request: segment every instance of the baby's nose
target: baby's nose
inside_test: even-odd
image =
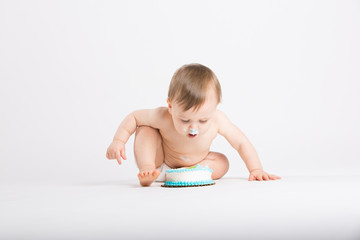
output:
[[[197,125],[192,123],[189,128],[189,131],[198,131],[198,126]]]
[[[198,128],[196,124],[191,124],[189,129],[191,130],[192,129],[197,130]]]
[[[199,129],[196,129],[190,128],[189,131],[190,134],[195,135],[199,133],[198,130]]]

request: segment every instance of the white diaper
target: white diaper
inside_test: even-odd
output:
[[[169,166],[164,163],[158,168],[157,168],[160,172],[160,174],[156,180],[154,181],[159,182],[165,182],[165,174],[166,170],[172,169]]]

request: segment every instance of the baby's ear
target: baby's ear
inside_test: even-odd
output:
[[[169,113],[171,113],[172,107],[172,106],[169,99],[167,99],[167,101]]]

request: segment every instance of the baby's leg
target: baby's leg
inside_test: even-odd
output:
[[[212,169],[213,169],[212,178],[213,179],[218,179],[224,176],[228,170],[229,168],[229,162],[226,156],[223,154],[216,152],[209,152],[209,154],[205,157],[206,158],[199,163],[202,166],[207,166]]]
[[[162,145],[162,139],[160,134],[158,130],[147,126],[141,126],[136,131],[134,145],[134,153],[136,162],[140,172],[139,171],[138,177],[142,186],[150,186],[155,179],[159,176],[160,172],[157,168],[161,166],[164,160],[164,155]]]

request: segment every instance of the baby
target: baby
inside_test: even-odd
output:
[[[109,159],[116,159],[120,165],[122,159],[126,160],[125,145],[131,135],[136,131],[134,145],[134,153],[139,172],[138,176],[141,186],[150,186],[160,176],[161,170],[175,168],[195,166],[199,164],[213,169],[212,178],[218,179],[225,175],[229,167],[229,161],[224,154],[216,152],[210,152],[210,146],[215,137],[219,134],[225,137],[232,147],[236,149],[250,173],[248,180],[275,180],[281,178],[264,171],[258,156],[254,148],[242,131],[231,122],[223,112],[219,111],[217,107],[221,100],[221,89],[218,79],[211,69],[200,64],[189,64],[183,66],[176,71],[172,78],[168,92],[167,107],[160,107],[155,109],[137,110],[128,115],[121,123],[116,132],[112,142],[108,148],[105,156]]]

